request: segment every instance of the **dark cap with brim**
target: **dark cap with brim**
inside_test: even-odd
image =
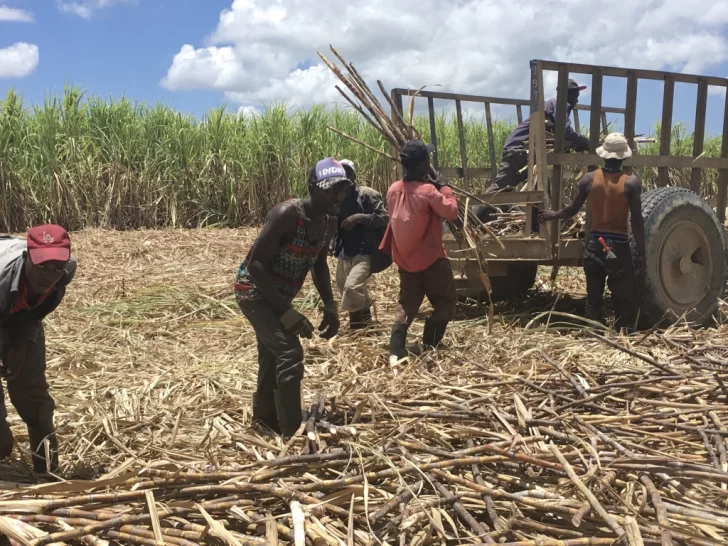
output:
[[[568,83],[568,90],[571,91],[576,90],[580,91],[585,89],[588,87],[586,86],[581,86],[574,80],[569,78]]]
[[[403,164],[415,165],[429,158],[429,154],[435,151],[435,146],[431,144],[426,144],[417,139],[413,139],[406,142],[402,148],[400,154],[400,158]]]

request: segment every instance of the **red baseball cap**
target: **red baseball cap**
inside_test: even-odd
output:
[[[32,227],[27,234],[27,247],[31,262],[35,265],[50,261],[56,261],[65,262],[70,259],[71,251],[70,237],[65,229],[58,225],[52,224],[43,225]]]

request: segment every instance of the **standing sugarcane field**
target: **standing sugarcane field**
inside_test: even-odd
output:
[[[628,64],[620,57],[541,53],[537,48],[509,69],[528,84],[517,93],[452,84],[386,69],[383,61],[360,71],[356,42],[339,35],[315,44],[317,78],[335,98],[297,107],[282,100],[258,109],[213,107],[198,116],[169,105],[102,96],[71,85],[32,101],[12,87],[0,102],[0,320],[0,546],[265,546],[428,546],[496,544],[506,546],[728,546],[728,307],[726,303],[728,180],[728,79],[693,64]],[[219,33],[240,9],[264,28],[286,18],[249,0],[222,12]],[[93,10],[112,9],[104,2],[58,2],[58,10],[93,24]],[[29,21],[25,9],[0,6],[0,21]],[[198,80],[212,80],[206,61],[197,59]],[[647,102],[639,93],[658,83],[659,91]],[[241,64],[264,64],[250,53]]]

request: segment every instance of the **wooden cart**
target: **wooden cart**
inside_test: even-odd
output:
[[[459,178],[466,189],[474,179],[492,179],[497,171],[496,151],[493,146],[492,105],[515,105],[519,123],[522,119],[522,106],[529,105],[530,122],[528,178],[522,190],[486,195],[478,192],[477,197],[492,205],[514,205],[526,210],[526,223],[521,233],[501,238],[502,248],[495,240],[484,243],[481,248],[488,261],[494,300],[521,296],[534,285],[538,265],[580,266],[589,227],[589,217],[583,237],[563,236],[557,222],[543,224],[535,234],[532,223],[533,209],[559,209],[564,199],[564,170],[568,168],[597,168],[603,161],[595,154],[565,153],[567,79],[583,73],[591,76],[591,105],[577,105],[574,114],[575,129],[579,130],[579,111],[590,111],[590,117],[590,149],[596,150],[608,113],[624,115],[624,133],[634,150],[637,91],[640,80],[664,81],[664,91],[659,155],[634,155],[624,163],[627,167],[655,167],[658,172],[657,187],[642,194],[647,250],[645,274],[638,280],[643,314],[651,323],[684,319],[696,324],[707,324],[713,320],[726,283],[726,239],[723,227],[728,194],[728,100],[723,114],[721,154],[719,158],[702,157],[703,150],[708,86],[728,88],[728,79],[657,71],[534,60],[530,62],[531,76],[531,96],[529,101],[523,100],[423,91],[416,94],[429,102],[430,140],[436,146],[434,99],[454,101],[459,131],[460,166],[439,169],[445,176]],[[693,156],[670,156],[673,114],[674,90],[676,82],[697,85]],[[483,103],[488,133],[490,166],[469,166],[465,143],[462,103]],[[476,296],[482,294],[483,286],[472,258],[451,236],[445,236],[446,245],[456,273],[459,295]],[[558,76],[554,151],[547,152],[544,105],[544,71],[556,71]],[[625,109],[602,106],[602,84],[605,77],[626,78]],[[701,195],[701,174],[702,169],[717,169],[719,173],[718,193],[714,209]],[[669,187],[669,168],[691,168],[689,187]],[[393,103],[402,111],[403,98],[415,94],[406,89],[392,90]],[[438,159],[435,153],[434,164],[439,168]],[[550,180],[550,186],[537,181]]]

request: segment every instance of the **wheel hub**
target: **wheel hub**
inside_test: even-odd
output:
[[[709,289],[712,266],[712,259],[708,239],[702,228],[697,224],[689,220],[683,220],[672,225],[663,238],[658,250],[657,261],[657,272],[660,286],[672,307],[684,311],[691,309],[698,305]]]
[[[683,275],[689,275],[693,270],[693,262],[689,256],[681,256],[679,264],[680,270]]]

